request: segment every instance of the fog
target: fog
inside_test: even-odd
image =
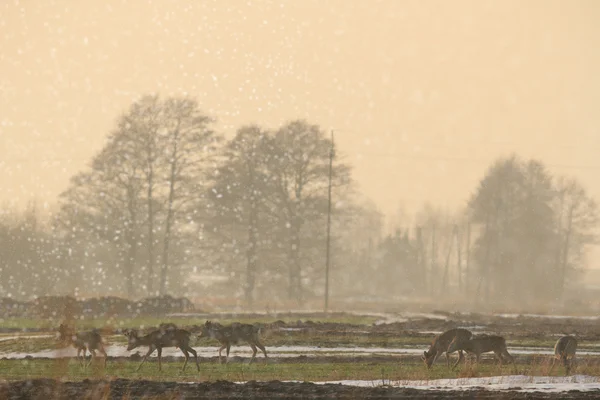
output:
[[[323,308],[327,286],[330,310],[482,310],[584,314],[599,311],[594,270],[600,268],[597,234],[598,173],[600,66],[600,5],[593,1],[502,1],[357,1],[191,2],[110,0],[96,3],[64,1],[8,2],[0,6],[0,262],[0,296],[26,301],[45,295],[69,295],[81,299],[106,295],[134,299],[163,295],[187,298],[201,307],[260,311]],[[328,189],[331,184],[331,238],[329,280],[326,276]]]

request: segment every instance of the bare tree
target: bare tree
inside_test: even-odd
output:
[[[216,146],[220,139],[209,127],[212,120],[201,112],[196,101],[189,98],[169,98],[164,103],[164,133],[161,138],[161,148],[166,168],[166,181],[168,186],[166,198],[163,244],[159,292],[165,295],[167,280],[167,273],[169,266],[169,252],[171,244],[172,229],[179,212],[185,209],[187,205],[197,198],[200,193],[201,183],[204,171],[214,157]]]
[[[301,120],[287,123],[277,131],[273,143],[272,152],[273,156],[270,160],[269,167],[276,186],[275,204],[281,212],[280,217],[281,226],[286,234],[289,264],[289,297],[299,302],[303,301],[301,250],[303,229],[306,223],[324,217],[327,203],[327,196],[329,161],[331,142],[317,125],[313,125]],[[349,168],[344,164],[334,162],[333,171],[333,186],[339,186],[349,183]]]
[[[243,284],[246,307],[252,308],[254,299],[253,293],[256,285],[258,262],[260,248],[259,241],[267,236],[263,224],[264,214],[269,211],[266,205],[266,200],[272,188],[267,169],[268,158],[272,155],[268,152],[268,142],[273,140],[266,131],[255,125],[240,127],[235,137],[226,145],[224,153],[224,160],[215,177],[215,181],[209,191],[210,197],[216,210],[216,214],[213,223],[213,231],[231,238],[236,237],[239,241],[240,246],[245,247],[245,280]],[[236,221],[236,225],[225,223],[232,220]]]
[[[148,95],[133,103],[128,113],[122,116],[120,121],[122,141],[131,143],[129,157],[130,162],[137,163],[142,169],[145,178],[147,230],[147,290],[152,293],[152,284],[156,278],[154,269],[155,259],[154,249],[156,243],[155,238],[156,200],[155,188],[157,184],[157,172],[160,154],[159,134],[164,122],[164,113],[158,95]]]

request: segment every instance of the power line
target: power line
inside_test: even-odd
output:
[[[422,159],[467,162],[489,164],[494,161],[493,160],[477,158],[463,157],[434,156],[420,155],[404,153],[384,153],[362,152],[357,155],[360,156],[368,156],[387,157],[401,159],[401,158]],[[599,170],[600,166],[588,165],[553,164],[548,163],[541,161],[544,166],[556,168],[574,169],[591,170]]]
[[[490,164],[493,160],[487,159],[467,157],[437,156],[432,156],[423,154],[407,153],[359,152],[357,152],[356,157],[372,156],[379,157],[384,157],[400,159],[404,158],[417,159],[423,159],[465,162],[473,163]],[[0,165],[12,163],[50,163],[68,161],[89,161],[94,157],[85,157],[81,156],[69,157],[35,158],[30,158],[19,157],[7,158],[0,156]],[[600,170],[600,166],[590,165],[558,164],[550,163],[540,160],[544,166],[556,168],[588,170]]]

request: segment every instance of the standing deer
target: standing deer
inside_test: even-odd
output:
[[[77,349],[77,358],[85,369],[90,365],[92,361],[96,356],[95,350],[97,350],[104,355],[104,367],[106,367],[107,358],[107,354],[104,348],[101,336],[98,331],[94,330],[88,332],[74,333],[65,324],[60,324],[58,331],[59,332],[58,339],[59,341],[68,345],[71,345]],[[89,363],[85,364],[86,350],[89,350],[90,354],[90,359]],[[83,354],[80,360],[80,355],[83,350]]]
[[[161,328],[143,336],[139,336],[137,330],[126,330],[122,333],[128,338],[128,343],[127,350],[129,351],[141,346],[149,346],[148,351],[139,365],[136,371],[139,371],[141,367],[146,360],[148,356],[157,350],[158,354],[158,358],[159,372],[162,368],[161,362],[162,350],[165,347],[175,347],[180,349],[183,353],[185,357],[185,361],[182,370],[184,371],[188,362],[190,352],[194,357],[198,372],[200,370],[196,351],[189,345],[191,333],[185,330],[176,328],[173,324],[172,326],[161,325]]]
[[[554,357],[550,371],[551,373],[553,369],[557,360],[560,359],[565,367],[567,376],[569,374],[572,366],[575,361],[575,355],[577,347],[577,341],[575,337],[571,336],[564,336],[559,338],[555,345],[554,350]]]
[[[449,353],[454,352],[448,350],[448,347],[452,341],[456,339],[460,342],[468,340],[471,338],[472,334],[469,330],[458,328],[454,328],[436,336],[433,340],[428,351],[424,351],[424,355],[421,357],[428,369],[431,368],[434,363],[441,354],[445,353],[448,368],[450,365]],[[464,358],[462,350],[458,350],[459,354],[459,358],[454,365],[454,367]]]
[[[477,336],[465,341],[460,341],[455,338],[448,347],[448,352],[451,352],[459,350],[463,350],[471,354],[476,354],[477,363],[479,363],[481,353],[493,352],[499,360],[501,366],[503,361],[503,357],[505,357],[515,365],[514,359],[508,352],[506,346],[505,340],[502,336],[488,335],[480,335],[482,336]]]
[[[221,343],[221,347],[219,349],[219,363],[222,363],[222,350],[226,348],[226,364],[228,360],[231,344],[238,344],[242,341],[247,342],[253,350],[253,354],[251,359],[250,364],[254,361],[257,353],[257,347],[262,351],[266,360],[268,357],[265,347],[261,344],[258,337],[260,329],[250,324],[233,323],[231,326],[224,326],[218,323],[214,323],[210,321],[206,321],[205,325],[202,327],[202,331],[200,337],[208,337],[217,339]]]

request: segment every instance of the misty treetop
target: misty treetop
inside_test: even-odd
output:
[[[236,299],[241,306],[299,304],[322,296],[324,288],[325,246],[330,156],[332,160],[333,197],[331,287],[332,299],[355,299],[365,296],[397,302],[430,302],[442,295],[472,304],[480,300],[509,305],[518,302],[563,300],[565,291],[574,286],[585,263],[586,249],[595,241],[598,218],[597,206],[579,183],[571,178],[552,176],[540,161],[524,161],[515,156],[496,160],[483,175],[464,209],[447,211],[426,203],[413,221],[393,228],[396,233],[384,235],[384,215],[353,186],[351,166],[344,161],[323,128],[304,120],[291,121],[272,131],[257,125],[241,126],[230,140],[213,130],[213,121],[192,98],[144,96],[118,117],[113,132],[107,132],[107,141],[85,169],[73,177],[59,199],[60,209],[47,224],[33,205],[21,213],[5,209],[0,215],[0,295],[18,298],[56,294],[83,296],[112,295],[133,298],[168,294],[198,298]],[[209,284],[204,280],[214,277],[224,278]]]
[[[244,126],[228,141],[211,129],[212,119],[201,111],[195,100],[188,98],[161,98],[157,96],[145,96],[133,104],[118,120],[105,145],[90,163],[90,167],[72,178],[69,188],[60,197],[60,213],[55,217],[54,226],[61,239],[65,258],[61,270],[80,295],[105,291],[132,296],[162,294],[184,290],[200,296],[201,289],[190,286],[190,275],[195,271],[209,271],[229,277],[227,292],[232,298],[243,292],[247,305],[251,306],[255,291],[260,290],[263,295],[283,296],[302,302],[305,292],[313,293],[310,284],[322,263],[321,240],[327,202],[328,168],[332,143],[318,126],[301,120],[291,122],[274,131],[268,131],[258,126]],[[333,183],[339,200],[350,190],[350,167],[336,161],[333,168]]]
[[[246,264],[242,271],[229,267],[229,275],[243,274],[246,278],[238,284],[244,288],[244,298],[248,306],[253,303],[253,293],[256,287],[264,294],[281,296],[286,287],[287,297],[301,302],[304,295],[303,281],[313,282],[317,278],[309,266],[322,265],[322,253],[318,252],[327,210],[327,197],[329,158],[332,145],[318,126],[302,121],[292,121],[275,132],[267,132],[256,126],[241,127],[226,147],[224,161],[214,179],[210,198],[214,212],[209,230],[230,244],[222,256],[222,261],[229,265]],[[343,188],[350,183],[350,171],[348,166],[336,162],[332,171],[332,187]],[[245,252],[235,251],[240,246]],[[343,192],[338,190],[338,195],[342,196]]]
[[[478,266],[478,276],[477,291],[486,299],[493,297],[497,299],[518,297],[521,301],[562,298],[565,287],[579,269],[583,267],[586,249],[597,240],[598,205],[574,179],[551,176],[542,163],[533,160],[525,161],[513,156],[498,161],[488,170],[469,202],[470,221],[478,226],[480,232],[475,242],[473,254]]]

